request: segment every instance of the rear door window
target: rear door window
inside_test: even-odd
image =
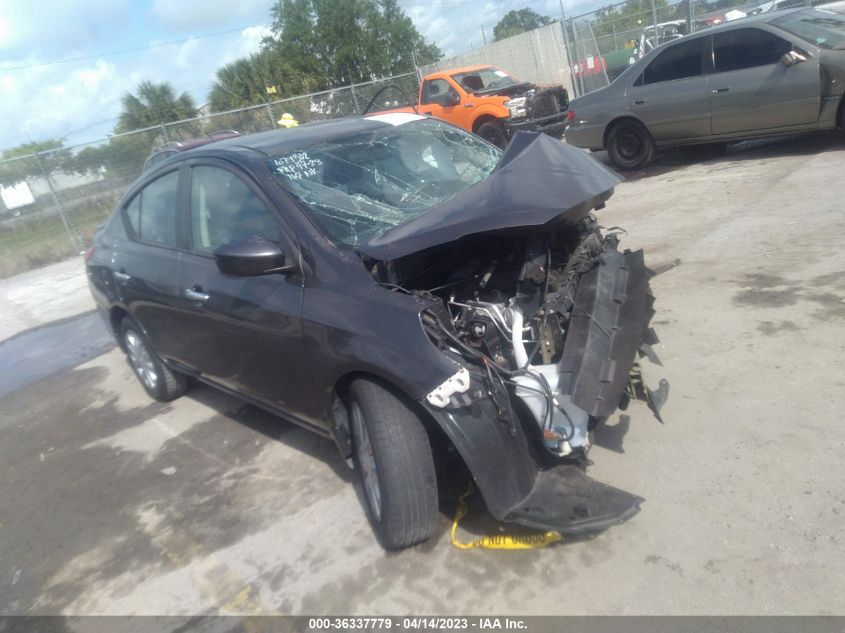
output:
[[[143,242],[162,246],[177,247],[177,196],[179,175],[179,171],[173,171],[156,179],[139,191],[125,208],[126,218],[136,239]]]
[[[792,48],[791,43],[786,40],[766,31],[754,28],[745,28],[715,34],[713,39],[715,72],[725,72],[775,64],[779,62],[780,58]]]
[[[706,38],[699,38],[692,40],[678,43],[671,46],[659,54],[646,68],[643,75],[643,84],[651,84],[690,78],[702,75],[703,53],[703,45]]]
[[[280,244],[281,236],[278,223],[257,193],[241,178],[229,170],[214,166],[194,166],[191,171],[191,230],[193,250],[208,253],[234,240],[249,237],[259,237]]]

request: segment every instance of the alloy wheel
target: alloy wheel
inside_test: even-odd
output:
[[[378,473],[372,446],[364,419],[363,413],[357,402],[352,402],[351,407],[351,413],[357,462],[360,469],[366,495],[374,517],[377,522],[381,521],[382,506],[381,501],[381,491],[378,479]]]
[[[158,374],[152,356],[143,341],[138,334],[131,330],[126,333],[125,338],[126,347],[130,362],[134,370],[139,378],[146,387],[151,390],[155,390],[158,382]]]

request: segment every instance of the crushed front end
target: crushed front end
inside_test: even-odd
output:
[[[582,152],[541,134],[516,136],[490,178],[417,219],[372,240],[366,247],[372,257],[371,274],[381,285],[428,300],[419,317],[430,342],[454,362],[455,373],[428,389],[421,403],[430,412],[464,459],[492,514],[498,519],[568,533],[601,529],[636,514],[642,498],[590,479],[585,473],[592,429],[634,398],[645,399],[657,416],[668,386],[652,391],[643,384],[639,359],[657,359],[651,347],[657,340],[649,323],[655,311],[642,251],[619,251],[619,229],[603,230],[590,211],[603,207],[619,178]]]
[[[566,120],[569,103],[569,98],[566,89],[561,86],[538,86],[531,84],[527,84],[525,89],[511,96],[504,104],[511,114],[504,123],[509,137],[514,135],[518,131],[536,131],[559,137],[563,134],[566,124]]]
[[[498,424],[497,438],[472,439],[471,454],[512,452],[513,461],[531,464],[519,492],[507,491],[508,504],[488,504],[497,518],[546,529],[555,529],[570,533],[602,528],[635,514],[641,498],[589,479],[583,472],[592,429],[636,393],[629,385],[631,372],[638,372],[638,356],[653,355],[649,345],[657,340],[649,326],[653,302],[642,252],[619,251],[617,233],[603,233],[590,215],[573,226],[565,225],[550,233],[485,236],[466,241],[461,248],[430,263],[431,268],[414,283],[416,289],[440,300],[420,315],[427,333],[440,350],[460,362],[462,369],[427,395],[427,407],[446,425],[455,425],[464,436],[480,412]],[[501,475],[524,470],[523,465],[489,464],[474,474],[486,498],[514,486],[514,481],[497,482]],[[653,406],[659,397],[648,390]],[[489,451],[491,442],[504,446]]]

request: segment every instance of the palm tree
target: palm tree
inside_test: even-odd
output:
[[[212,111],[217,112],[259,104],[297,94],[303,88],[297,81],[299,77],[276,51],[269,49],[264,49],[247,57],[238,59],[219,68],[216,74],[216,80],[211,85],[208,99]]]
[[[184,91],[176,98],[172,87],[168,82],[156,83],[149,81],[141,81],[136,90],[136,94],[128,93],[123,96],[122,101],[123,110],[119,117],[115,132],[125,132],[159,125],[170,122],[196,117],[198,112],[192,97]]]

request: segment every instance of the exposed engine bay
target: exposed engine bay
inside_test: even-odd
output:
[[[506,104],[510,111],[510,118],[515,121],[523,119],[543,119],[567,112],[569,105],[569,98],[566,89],[561,86],[539,86],[532,84],[520,84],[520,90],[511,90],[506,93],[510,98]]]
[[[583,456],[590,445],[589,432],[597,422],[634,397],[646,399],[657,415],[665,387],[653,393],[628,375],[637,375],[636,352],[656,359],[649,345],[657,340],[649,326],[652,299],[647,287],[649,272],[642,263],[642,253],[618,252],[618,230],[602,230],[591,214],[574,223],[563,222],[545,229],[474,234],[454,243],[375,265],[370,272],[385,286],[438,301],[420,315],[431,341],[465,367],[426,397],[430,405],[441,408],[467,406],[480,396],[493,399],[502,423],[512,426],[526,420],[534,423],[534,437],[555,457]]]

